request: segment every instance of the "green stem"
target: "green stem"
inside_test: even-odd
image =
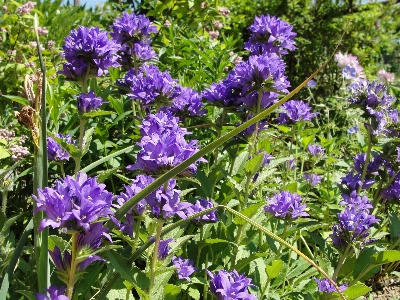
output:
[[[283,239],[284,237],[285,239],[286,232],[288,227],[288,223],[284,220],[284,227],[281,235]],[[280,254],[282,250],[283,244],[281,243],[277,253]],[[289,259],[290,261],[290,258]]]
[[[160,241],[161,233],[164,222],[164,220],[160,219],[158,219],[158,225],[157,230],[156,237],[153,254],[152,258],[151,269],[150,279],[149,294],[151,298],[153,288],[154,286],[154,282],[156,274],[156,267],[158,259],[158,250]]]
[[[8,192],[9,191],[5,190],[1,192],[2,194],[2,211],[5,217],[6,217],[7,200],[7,196]]]
[[[72,242],[71,251],[71,264],[70,268],[69,273],[67,288],[67,298],[72,299],[73,292],[75,280],[75,276],[77,265],[77,259],[76,261],[77,253],[77,241],[78,233],[74,231],[71,238]]]
[[[367,130],[368,140],[368,146],[362,173],[360,181],[360,184],[357,190],[358,195],[359,194],[363,186],[367,171],[368,165],[370,160],[370,156],[372,147],[372,139],[371,134],[372,136],[371,129],[371,125],[367,126],[366,125]]]
[[[332,278],[334,280],[336,280],[338,274],[346,259],[348,254],[351,249],[352,245],[350,244],[349,243],[345,250],[342,254],[340,254],[339,260],[335,270],[334,271]]]
[[[79,171],[80,171],[80,167],[82,156],[83,142],[85,131],[85,126],[87,122],[87,119],[85,118],[80,118],[80,133],[78,142],[78,146],[80,154],[79,158],[76,159],[75,162],[76,163],[75,168],[75,175],[76,177]]]

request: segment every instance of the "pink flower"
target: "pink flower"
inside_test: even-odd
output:
[[[384,84],[393,83],[395,78],[393,73],[388,72],[382,69],[378,71],[377,75],[378,77]]]
[[[215,31],[210,31],[208,32],[211,40],[213,40],[217,39],[219,35],[219,31],[217,30]]]

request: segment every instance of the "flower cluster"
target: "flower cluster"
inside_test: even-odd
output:
[[[318,113],[311,113],[311,108],[306,102],[297,100],[290,100],[282,105],[281,109],[285,110],[279,114],[277,120],[279,124],[292,124],[297,122],[306,121],[311,121],[311,119],[315,117]]]
[[[136,144],[142,148],[137,156],[137,160],[135,164],[127,166],[127,170],[141,170],[149,174],[160,174],[176,166],[191,156],[199,150],[196,145],[197,141],[193,140],[187,143],[183,136],[188,134],[187,130],[179,126],[178,121],[180,119],[174,117],[169,113],[159,112],[158,114],[150,115],[144,120],[140,131],[142,136],[141,140]],[[192,164],[182,175],[192,175],[196,173],[197,168],[196,164]],[[196,162],[205,161],[204,159],[200,159]]]
[[[210,282],[210,291],[218,297],[218,299],[234,299],[249,300],[253,300],[258,299],[253,295],[248,292],[248,287],[255,287],[255,285],[251,284],[251,279],[246,277],[245,274],[239,275],[237,271],[228,272],[224,270],[220,270],[215,274],[207,270],[207,272],[211,279]]]
[[[370,117],[372,122],[371,126],[372,134],[377,135],[388,131],[387,126],[391,123],[398,124],[398,111],[392,107],[396,99],[396,98],[386,93],[386,86],[380,83],[362,80],[362,81],[354,83],[349,86],[349,90],[351,94],[349,101],[353,104],[358,106],[363,109],[367,117]]]
[[[197,116],[205,114],[207,111],[203,107],[199,93],[190,88],[182,87],[184,88],[176,87],[174,95],[173,100],[170,104],[170,106],[165,108],[165,110],[170,111],[174,115],[179,117],[182,121],[188,116]]]
[[[94,91],[90,91],[88,94],[82,93],[78,96],[77,101],[77,107],[80,114],[86,113],[96,109],[100,107],[103,103],[103,101],[101,97],[95,97]]]
[[[296,33],[292,31],[293,27],[286,22],[274,16],[266,15],[256,16],[254,22],[248,29],[252,32],[249,41],[245,43],[245,49],[249,50],[253,55],[257,55],[265,53],[276,53],[282,55],[288,54],[288,50],[292,51],[296,49],[294,39]]]
[[[348,80],[357,81],[365,78],[365,76],[363,72],[363,68],[358,61],[357,57],[339,52],[335,55],[334,60],[336,61],[339,68],[342,72],[343,77]]]
[[[133,12],[131,13],[123,12],[122,17],[120,18],[116,18],[114,22],[110,27],[113,30],[110,34],[113,39],[120,47],[118,51],[119,59],[120,64],[128,69],[134,66],[136,61],[146,61],[157,56],[156,54],[152,49],[150,45],[151,41],[150,38],[152,33],[158,33],[157,27],[153,25],[145,15],[137,15]]]
[[[55,188],[51,188],[47,187],[43,189],[38,189],[38,196],[32,196],[36,202],[37,207],[35,211],[45,211],[47,216],[40,222],[39,230],[41,231],[47,226],[54,228],[60,228],[61,232],[74,231],[86,231],[90,229],[90,224],[100,218],[112,215],[114,213],[110,210],[113,194],[105,190],[105,185],[97,183],[96,178],[89,177],[84,173],[78,173],[76,179],[70,176],[66,176],[66,178],[58,181]]]
[[[391,201],[397,200],[397,202],[400,198],[400,173],[398,173],[394,178],[394,179],[391,184],[384,189],[383,189],[380,194],[383,199],[388,200],[393,200]]]
[[[326,278],[324,278],[320,280],[318,278],[314,277],[313,279],[317,282],[319,292],[325,292],[332,293],[337,291],[330,281]],[[347,285],[345,284],[343,284],[339,286],[339,290],[342,292],[346,290],[347,289]]]
[[[171,238],[170,238],[166,240],[160,240],[158,250],[158,259],[161,260],[165,260],[169,254],[170,247],[169,244],[170,242],[174,242],[175,241]]]
[[[173,265],[177,268],[178,279],[181,280],[186,279],[189,283],[191,279],[188,277],[198,270],[198,267],[195,267],[194,264],[193,260],[189,259],[184,259],[183,260],[181,256],[178,257],[174,256],[172,260]]]
[[[65,38],[65,44],[63,47],[64,51],[63,54],[67,62],[63,64],[63,70],[58,73],[65,75],[68,79],[78,81],[86,80],[90,77],[96,77],[104,74],[108,74],[108,68],[119,66],[115,54],[119,48],[117,44],[109,39],[106,31],[101,30],[97,27],[88,28],[81,25],[78,29],[72,30],[70,35]]]
[[[314,173],[310,174],[309,173],[305,173],[304,176],[305,180],[312,186],[314,186],[320,183],[322,178],[318,175]]]
[[[30,14],[30,11],[35,7],[36,3],[36,2],[29,1],[19,7],[17,10],[17,13],[21,15]]]
[[[264,208],[265,211],[279,218],[284,219],[296,219],[302,216],[309,216],[309,214],[305,212],[306,206],[305,204],[302,204],[301,197],[297,193],[293,193],[293,194],[288,191],[282,191],[276,194],[271,198],[267,198],[267,204]]]
[[[186,208],[186,217],[189,217],[195,214],[203,211],[210,208],[214,207],[213,201],[209,201],[205,199],[200,199],[202,200],[196,200],[196,203],[191,205]],[[212,222],[218,222],[219,220],[216,214],[216,210],[212,210],[211,212],[207,213],[200,217],[198,217],[192,220],[192,222],[196,224],[200,224]]]
[[[4,129],[0,129],[0,139],[6,140],[5,141],[8,147],[8,151],[11,155],[12,160],[15,162],[19,161],[22,158],[30,155],[30,152],[28,148],[24,146],[23,145],[28,138],[24,135],[20,136],[21,137],[16,137],[15,132],[12,130]]]
[[[319,155],[323,155],[325,150],[324,148],[316,144],[309,144],[307,148],[308,151],[311,155],[315,156]]]
[[[47,149],[48,159],[51,161],[64,161],[62,160],[68,161],[70,157],[69,153],[59,144],[51,137],[47,137]],[[76,140],[72,140],[72,136],[68,135],[56,134],[55,136],[64,140],[66,143],[71,144],[75,144]]]
[[[343,212],[338,214],[339,223],[333,226],[333,232],[330,236],[335,247],[340,248],[346,248],[349,244],[354,245],[356,242],[363,241],[369,236],[370,229],[374,224],[380,222],[374,215],[369,213],[372,206],[367,197],[361,197],[357,195],[356,191],[354,191],[349,195],[343,195],[344,199],[340,204],[345,205],[345,208]]]

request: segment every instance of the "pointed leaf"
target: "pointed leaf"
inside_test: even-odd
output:
[[[271,264],[266,267],[266,271],[269,279],[272,279],[278,277],[283,268],[283,261],[279,260],[274,260]]]

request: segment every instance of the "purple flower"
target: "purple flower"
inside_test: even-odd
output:
[[[70,35],[65,38],[65,42],[63,55],[67,61],[63,66],[63,71],[58,72],[64,74],[68,79],[80,81],[86,79],[89,77],[96,77],[104,74],[108,74],[108,68],[119,66],[114,55],[118,49],[118,45],[109,39],[106,31],[101,30],[97,27],[88,28],[81,25],[78,29],[71,31]]]
[[[144,15],[137,15],[133,12],[130,14],[124,11],[121,18],[116,18],[114,22],[110,27],[112,29],[111,36],[115,42],[121,45],[128,43],[135,43],[141,41],[145,41],[150,38],[152,33],[157,33],[158,31],[157,27],[152,24],[148,18]]]
[[[355,208],[358,210],[365,210],[367,211],[373,207],[367,196],[362,196],[364,197],[359,196],[356,191],[352,191],[350,195],[345,194],[341,194],[344,200],[338,204],[350,206]]]
[[[274,16],[271,16],[267,14],[259,17],[255,17],[254,23],[249,28],[252,33],[249,42],[245,42],[245,49],[249,50],[254,56],[263,53],[276,53],[282,55],[288,54],[287,50],[296,50],[294,39],[296,33],[292,32],[293,27],[286,22]]]
[[[305,212],[306,206],[305,204],[302,204],[301,197],[297,193],[293,193],[293,194],[288,191],[282,191],[276,194],[271,198],[267,198],[268,204],[263,208],[266,212],[270,213],[279,218],[286,219],[296,219],[302,216],[309,216],[309,214]]]
[[[243,62],[237,65],[234,70],[231,71],[231,74],[235,88],[240,89],[241,101],[250,109],[255,111],[258,103],[258,95],[260,91],[262,93],[260,105],[261,108],[266,108],[278,100],[279,95],[289,93],[287,88],[291,85],[287,80],[287,76],[284,75],[285,68],[286,66],[284,61],[275,54],[266,54],[258,56],[251,56],[247,62]]]
[[[366,178],[365,177],[364,182],[361,182],[361,174],[357,173],[355,173],[352,170],[349,174],[344,177],[341,178],[341,183],[346,185],[349,190],[352,191],[356,190],[362,183],[362,189],[367,189],[375,183],[375,180]]]
[[[324,148],[318,145],[314,144],[309,144],[307,148],[308,152],[312,155],[316,156],[317,155],[323,155],[325,150]]]
[[[49,296],[45,295],[47,294],[37,293],[35,295],[37,299],[38,300],[69,300],[69,298],[68,297],[64,295],[66,288],[65,286],[58,289],[56,285],[52,285],[48,289],[44,289],[48,292]]]
[[[211,86],[203,91],[202,96],[204,98],[209,102],[213,103],[214,105],[226,108],[230,108],[236,111],[238,107],[242,105],[241,96],[241,89],[237,85],[232,75],[229,75],[225,80],[219,83],[212,83]]]
[[[48,137],[47,140],[47,147],[48,159],[52,161],[60,161],[64,160],[68,161],[70,157],[69,153],[56,142],[52,137]],[[69,144],[73,144],[77,141],[73,140],[72,141],[72,136],[68,135],[63,136],[62,134],[56,134],[55,136],[59,138],[64,139],[65,142]]]
[[[174,242],[174,239],[170,238],[166,240],[160,240],[158,250],[158,259],[160,260],[164,260],[169,255],[169,251],[170,249],[169,244],[170,242]]]
[[[308,103],[302,101],[296,100],[290,100],[282,105],[282,109],[286,112],[281,112],[277,119],[279,124],[292,124],[297,122],[306,121],[311,121],[311,119],[315,117],[318,113],[311,113],[311,107],[309,107]]]
[[[213,201],[209,201],[205,199],[200,199],[202,200],[197,200],[196,203],[186,208],[186,217],[189,217],[204,210],[214,207]],[[198,224],[212,222],[218,222],[219,220],[216,214],[218,212],[215,210],[212,211],[200,217],[198,217],[192,220],[193,223]]]
[[[143,65],[139,70],[137,77],[134,72],[128,72],[127,76],[125,76],[125,83],[128,83],[131,91],[128,95],[133,99],[139,99],[143,105],[148,106],[148,105],[167,106],[172,101],[179,86],[176,80],[172,78],[168,71],[162,72],[156,66],[150,65],[151,66]]]
[[[308,80],[307,87],[312,88],[314,88],[316,86],[316,82],[314,80],[310,80],[309,82]]]
[[[348,65],[348,66],[345,67],[342,71],[342,76],[346,79],[352,80],[353,79],[357,76],[356,72],[356,68],[352,67]]]
[[[137,156],[137,163],[127,166],[127,170],[134,170],[139,169],[149,174],[161,174],[176,166],[191,156],[199,150],[196,145],[197,141],[193,140],[187,143],[183,136],[188,134],[187,130],[179,126],[178,121],[180,119],[174,117],[169,113],[159,112],[158,114],[150,115],[144,120],[140,131],[142,135],[141,141],[136,144],[142,148]],[[196,173],[197,168],[196,164],[192,164],[182,175],[192,175]],[[205,161],[204,159],[200,159],[196,162]]]
[[[378,172],[380,168],[383,164],[383,159],[381,155],[375,155],[369,161],[366,173],[368,175],[378,175]],[[354,168],[358,173],[362,174],[365,163],[366,157],[366,153],[361,153],[363,154],[357,154],[354,158]]]
[[[86,113],[96,109],[100,107],[103,103],[101,97],[95,97],[94,91],[90,91],[88,94],[82,93],[78,96],[77,101],[77,107],[80,114]]]
[[[252,295],[248,292],[248,287],[256,287],[251,283],[251,279],[247,277],[243,274],[239,275],[235,269],[230,273],[224,270],[220,270],[215,274],[207,270],[207,272],[211,279],[210,282],[210,291],[217,296],[219,300],[237,299],[246,300],[253,300],[257,299],[256,296]]]
[[[336,290],[335,288],[326,277],[320,280],[318,278],[314,277],[313,279],[317,282],[319,292],[326,292],[331,293],[336,292]],[[347,285],[345,284],[339,286],[339,290],[342,292],[346,290],[347,289]]]
[[[322,178],[316,174],[314,173],[310,174],[306,173],[304,175],[305,180],[312,186],[314,186],[320,183]]]
[[[398,173],[391,184],[386,188],[381,191],[380,195],[381,195],[383,199],[390,200],[399,200],[400,198],[400,173]]]
[[[353,134],[357,132],[359,129],[359,127],[355,126],[355,127],[350,128],[346,131],[350,134]]]
[[[170,107],[167,107],[166,110],[179,117],[183,120],[188,116],[196,116],[203,115],[208,111],[203,108],[203,104],[202,104],[200,95],[195,91],[189,88],[177,88]]]
[[[347,247],[348,244],[352,244],[358,241],[362,241],[369,235],[372,225],[380,221],[374,215],[370,215],[368,209],[364,209],[360,210],[356,207],[352,205],[347,205],[342,213],[338,214],[339,223],[333,226],[333,232],[330,236],[334,245],[338,248]]]
[[[183,260],[181,256],[177,257],[175,255],[172,259],[173,266],[174,265],[177,269],[178,279],[181,280],[185,279],[189,282],[191,281],[190,280],[189,276],[199,269],[196,266],[195,268],[193,260],[189,259],[184,259]]]
[[[43,219],[40,224],[39,229],[41,231],[47,226],[54,228],[60,228],[61,231],[65,232],[69,230],[81,231],[90,229],[90,223],[97,221],[100,217],[107,217],[113,213],[110,209],[113,194],[106,191],[104,184],[98,184],[95,178],[90,178],[84,173],[78,173],[77,179],[67,175],[66,178],[57,182],[55,189],[51,188],[38,189],[38,197],[32,196],[37,205],[36,211],[46,211],[47,218]]]

